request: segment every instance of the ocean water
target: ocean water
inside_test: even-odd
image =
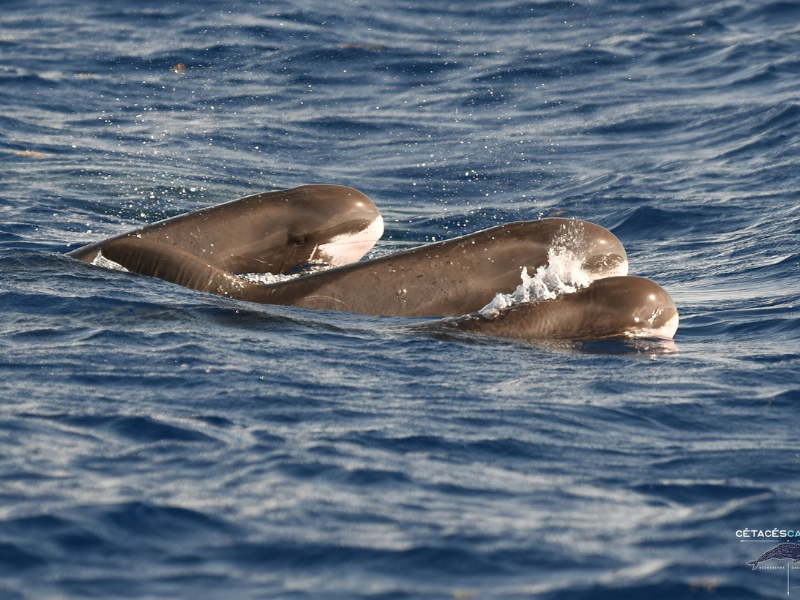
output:
[[[540,598],[549,599],[800,598],[800,569],[772,559],[755,571],[745,564],[800,530],[800,2],[739,0],[396,2],[298,0],[267,2],[103,2],[92,0],[3,0],[0,14],[0,598]],[[611,229],[627,248],[632,274],[651,277],[669,291],[682,315],[673,347],[651,342],[514,343],[465,335],[424,335],[415,321],[245,304],[65,258],[66,251],[163,218],[254,193],[308,183],[334,183],[356,187],[377,202],[387,226],[373,256],[510,222],[556,215],[590,220]]]

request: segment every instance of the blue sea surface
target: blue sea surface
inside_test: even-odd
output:
[[[541,598],[549,600],[800,597],[800,569],[772,559],[754,571],[747,564],[800,527],[800,2],[735,0],[375,2],[344,0],[102,2],[98,0],[2,0],[0,15],[0,598]],[[256,305],[194,292],[162,281],[97,268],[64,256],[69,250],[164,218],[251,194],[310,183],[336,183],[360,189],[376,202],[387,224],[374,256],[515,221],[556,215],[590,220],[612,230],[627,248],[632,273],[656,280],[672,295],[682,315],[674,346],[644,341],[517,343],[465,335],[446,337],[422,333],[411,320]]]

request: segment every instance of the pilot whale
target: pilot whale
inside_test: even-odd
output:
[[[550,250],[556,246],[581,257],[583,269],[594,279],[626,274],[628,269],[627,257],[621,243],[612,233],[597,225],[584,221],[554,218],[535,221],[510,223],[456,238],[267,285],[247,282],[204,258],[175,246],[148,239],[124,236],[102,243],[103,256],[132,272],[157,278],[200,291],[252,302],[397,317],[460,316],[477,311],[490,302],[497,293],[511,293],[520,282],[522,269],[534,270],[548,264]]]
[[[381,237],[384,223],[373,202],[360,192],[343,186],[313,185],[256,195],[172,218],[69,252],[76,259],[91,263],[101,256],[132,272],[165,280],[188,288],[244,301],[396,317],[446,317],[432,325],[478,334],[520,339],[574,339],[618,336],[672,338],[678,326],[678,312],[668,294],[654,282],[638,277],[627,277],[628,261],[622,244],[611,232],[597,225],[580,220],[555,218],[508,224],[369,260],[357,262]],[[586,288],[548,300],[515,304],[490,316],[479,312],[499,293],[511,293],[520,282],[522,271],[547,266],[554,248],[576,257],[592,283]],[[238,277],[237,273],[286,273],[312,262],[323,262],[335,267],[273,284],[255,284]]]
[[[336,266],[352,263],[368,252],[383,233],[383,220],[376,206],[366,195],[352,188],[334,185],[307,185],[290,189],[254,195],[160,221],[110,239],[82,247],[68,253],[73,258],[90,263],[104,253],[107,246],[119,240],[127,240],[127,246],[133,248],[140,243],[149,248],[156,244],[164,246],[163,253],[175,248],[215,268],[236,273],[267,273],[280,274],[313,262],[321,262]]]
[[[517,304],[500,311],[497,316],[487,316],[477,313],[443,322],[443,326],[477,334],[514,339],[594,339],[612,337],[672,339],[678,327],[679,319],[677,308],[668,293],[656,283],[646,278],[631,276],[614,276],[593,281],[588,287],[547,300]]]

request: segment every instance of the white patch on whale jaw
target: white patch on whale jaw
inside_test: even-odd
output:
[[[356,262],[364,256],[375,244],[383,234],[384,228],[383,218],[379,215],[367,228],[352,234],[344,234],[331,239],[328,243],[320,245],[312,256],[312,260],[321,260],[335,267],[342,266]]]
[[[625,336],[629,338],[636,339],[642,338],[655,339],[672,340],[679,326],[679,317],[678,312],[660,327],[655,328],[646,326],[632,331],[626,331]],[[662,310],[658,309],[649,320],[651,324]]]

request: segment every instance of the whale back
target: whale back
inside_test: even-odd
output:
[[[291,305],[307,308],[337,310],[383,316],[459,316],[478,310],[490,302],[497,293],[511,293],[521,281],[522,269],[534,270],[548,264],[552,248],[559,247],[574,253],[594,278],[627,273],[627,258],[621,243],[613,234],[598,225],[572,219],[546,219],[537,221],[510,223],[472,234],[323,272],[306,276],[296,280],[273,285],[272,301],[287,291],[302,289],[301,293],[292,295]]]

